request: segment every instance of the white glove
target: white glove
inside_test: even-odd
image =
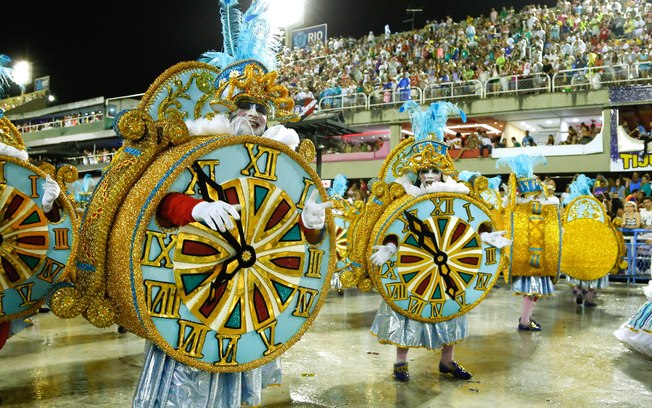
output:
[[[51,211],[54,203],[60,194],[61,190],[59,184],[48,175],[47,174],[45,181],[43,185],[43,190],[44,190],[41,203],[44,212],[47,213]]]
[[[370,258],[373,264],[378,266],[382,265],[386,262],[397,252],[397,248],[395,244],[390,242],[384,245],[377,245],[371,248],[377,252],[372,253]]]
[[[325,219],[325,209],[332,206],[334,202],[330,201],[320,203],[316,203],[316,201],[318,190],[315,188],[307,200],[306,200],[304,208],[301,214],[301,218],[304,226],[309,229],[321,229],[324,227]]]
[[[223,232],[234,227],[232,219],[239,220],[240,216],[238,212],[240,206],[234,206],[223,201],[210,202],[204,201],[196,205],[193,209],[191,215],[196,221],[205,222],[211,229]]]
[[[481,240],[495,247],[500,248],[507,246],[512,244],[512,240],[503,237],[502,235],[506,233],[506,231],[498,231],[490,233],[486,232],[481,233],[480,236]]]

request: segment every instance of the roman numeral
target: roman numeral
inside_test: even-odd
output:
[[[463,205],[463,206],[466,212],[467,218],[467,222],[469,222],[469,223],[475,220],[475,219],[472,215],[470,207],[471,205],[471,203],[467,203]]]
[[[251,143],[245,143],[245,147],[247,148],[250,160],[250,162],[241,172],[242,175],[251,176],[272,181],[276,181],[278,179],[276,174],[277,168],[277,159],[280,152],[274,149]],[[262,172],[258,165],[258,161],[265,156],[265,166]],[[257,147],[258,153],[254,154],[254,147]],[[250,173],[253,168],[253,174]]]
[[[31,188],[31,193],[30,198],[38,198],[39,196],[37,193],[37,181],[41,178],[37,175],[29,175],[30,182]]]
[[[219,359],[214,365],[226,366],[234,366],[239,364],[236,359],[238,343],[241,336],[239,335],[223,335],[217,334],[216,336],[218,343],[218,347]]]
[[[183,194],[190,195],[195,195],[197,185],[203,183],[198,174],[197,169],[201,169],[202,173],[208,178],[215,181],[215,168],[219,165],[220,161],[218,160],[199,160],[195,162],[195,165],[188,167],[188,169],[192,176],[192,178]],[[203,167],[208,167],[208,174],[203,172]],[[213,200],[217,200],[216,196]]]
[[[177,349],[180,353],[189,357],[199,359],[204,357],[202,351],[206,335],[210,329],[204,325],[185,320],[179,320],[179,341]]]
[[[257,331],[265,345],[266,351],[262,354],[266,356],[273,352],[277,349],[283,345],[281,344],[275,344],[275,329],[278,322],[275,320],[258,330]]]
[[[169,255],[171,250],[174,250],[177,240],[177,234],[169,234],[170,240],[166,245],[165,239],[169,236],[165,233],[147,230],[146,233],[145,250],[141,261],[141,265],[146,266],[173,268],[173,263]],[[161,250],[152,260],[152,246],[155,241]]]
[[[319,291],[315,289],[311,289],[303,287],[299,287],[298,290],[297,300],[297,304],[295,309],[292,314],[294,316],[306,318],[310,317],[310,311],[319,293]]]
[[[490,274],[478,272],[477,277],[476,285],[475,285],[474,289],[481,291],[485,291],[488,289],[488,285],[491,279],[492,275]]]
[[[65,264],[63,264],[53,259],[46,257],[45,262],[42,269],[38,276],[41,280],[52,283],[61,271],[65,268]]]
[[[385,285],[386,290],[390,299],[394,301],[399,300],[403,300],[407,299],[407,289],[405,284],[401,282],[394,283],[389,283]]]
[[[58,250],[66,250],[70,249],[69,238],[69,228],[53,228],[55,241],[53,249]]]
[[[413,295],[409,296],[408,312],[417,315],[421,315],[422,312],[424,308],[427,303],[426,301]]]
[[[308,252],[309,258],[308,267],[304,277],[321,279],[321,265],[324,253],[324,251],[313,248],[309,248]]]
[[[15,286],[14,288],[22,299],[23,303],[18,306],[22,307],[29,306],[36,303],[36,300],[32,300],[32,290],[35,282],[29,282],[19,285]]]
[[[496,263],[496,247],[489,247],[485,248],[485,265],[491,265]]]
[[[296,203],[296,207],[299,209],[303,209],[305,200],[308,198],[308,193],[311,187],[315,186],[315,184],[311,179],[303,177],[303,182],[304,186],[298,203]]]
[[[431,213],[431,215],[438,216],[448,216],[453,215],[453,198],[448,197],[435,197],[430,201],[435,205],[435,209]]]
[[[173,283],[167,283],[149,280],[145,280],[147,307],[151,317],[170,318],[179,318],[179,308],[181,301],[180,297],[177,294],[177,286]]]

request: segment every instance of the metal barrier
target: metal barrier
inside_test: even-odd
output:
[[[621,229],[624,236],[627,252],[627,257],[628,267],[626,271],[626,277],[627,283],[635,283],[638,281],[646,282],[652,278],[651,272],[652,258],[652,240],[641,239],[642,234],[651,234],[652,230],[640,229],[626,229]]]
[[[550,79],[548,75],[543,73],[538,73],[525,76],[523,75],[514,75],[491,78],[485,82],[484,93],[485,97],[504,95],[510,95],[546,92],[550,92]]]

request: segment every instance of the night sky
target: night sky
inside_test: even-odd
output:
[[[57,98],[57,103],[66,103],[102,96],[109,98],[145,92],[151,83],[165,70],[178,62],[195,60],[205,51],[212,50],[221,51],[221,27],[219,17],[219,4],[217,0],[166,1],[138,0],[127,1],[115,0],[109,2],[92,4],[74,1],[43,2],[29,1],[2,2],[3,32],[0,42],[0,53],[8,55],[15,61],[25,59],[33,63],[33,78],[49,75],[52,94]],[[412,16],[404,11],[408,8],[422,8],[423,12],[415,14],[415,27],[422,27],[428,19],[439,20],[449,15],[456,21],[470,16],[488,15],[492,6],[499,10],[504,5],[513,5],[517,11],[530,2],[522,1],[471,0],[442,2],[435,0],[408,1],[364,0],[306,0],[304,27],[327,23],[329,37],[342,36],[361,37],[371,31],[381,35],[387,23],[393,32],[410,30],[411,22],[402,22]],[[20,94],[18,88],[14,86],[5,91],[5,97]],[[251,0],[240,0],[241,10],[247,10]],[[536,4],[555,5],[555,0],[540,0]]]

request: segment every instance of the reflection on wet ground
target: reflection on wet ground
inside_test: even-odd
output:
[[[618,342],[612,333],[645,302],[640,285],[613,284],[597,296],[598,307],[591,309],[577,305],[567,285],[559,282],[556,296],[539,300],[533,316],[544,328],[540,333],[518,332],[516,328],[521,302],[506,289],[496,289],[477,307],[469,312],[470,337],[456,347],[455,358],[475,375],[471,381],[456,381],[440,375],[437,369],[439,353],[415,348],[409,352],[410,383],[395,383],[390,375],[395,354],[394,347],[377,343],[369,328],[381,299],[377,293],[361,293],[353,289],[346,290],[343,296],[331,292],[311,329],[283,356],[283,385],[263,391],[264,407],[451,407],[652,407],[652,362],[630,351]],[[33,316],[34,325],[11,338],[0,352],[0,407],[82,407],[86,406],[129,407],[139,377],[145,341],[132,334],[118,334],[116,327],[99,330],[80,318],[63,321],[49,313]]]

